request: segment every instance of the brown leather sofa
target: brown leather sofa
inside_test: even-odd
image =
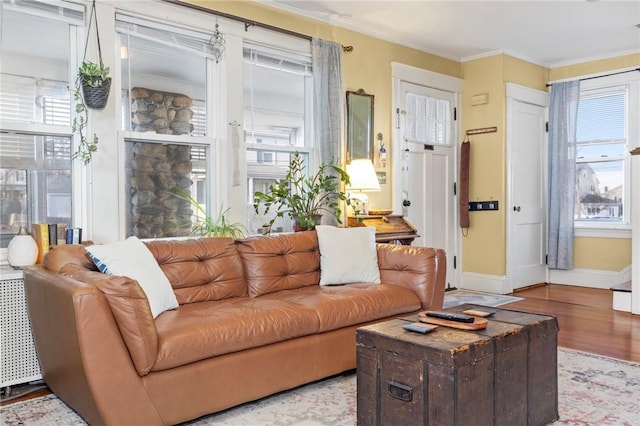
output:
[[[319,286],[320,264],[317,234],[313,231],[285,235],[244,239],[208,238],[177,241],[154,241],[146,244],[171,283],[180,308],[162,313],[154,320],[144,293],[137,282],[126,277],[106,275],[98,272],[81,245],[55,246],[41,264],[25,270],[26,294],[34,338],[44,380],[51,390],[92,425],[149,425],[176,424],[355,368],[356,364],[355,331],[359,326],[424,309],[438,309],[443,303],[446,265],[445,254],[441,249],[377,244],[381,284],[360,283],[336,286]]]

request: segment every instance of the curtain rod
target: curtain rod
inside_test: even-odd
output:
[[[578,81],[582,81],[594,79],[611,76],[631,72],[636,72],[636,71],[640,72],[640,68],[634,68],[636,69],[632,69],[616,72],[600,75],[582,78],[578,79]],[[546,84],[546,87],[549,87],[553,85],[553,83],[550,83]]]
[[[161,0],[167,3],[214,15],[243,23],[246,31],[253,26],[270,30],[300,38],[311,41],[312,37],[308,35],[263,23],[248,19],[235,15],[203,7],[195,4],[187,3],[181,0]],[[353,52],[353,46],[344,46],[343,44],[342,48],[344,52]]]

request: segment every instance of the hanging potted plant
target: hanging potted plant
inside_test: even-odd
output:
[[[73,93],[76,114],[72,123],[72,131],[78,133],[80,140],[78,148],[71,157],[75,159],[81,159],[86,165],[91,161],[93,152],[97,151],[98,137],[95,133],[89,140],[85,132],[88,121],[88,109],[103,109],[106,105],[110,93],[111,79],[109,75],[110,68],[103,63],[95,4],[95,0],[92,4],[83,61],[78,69]],[[95,19],[95,23],[99,62],[97,63],[86,60],[87,51],[92,24]]]
[[[93,109],[103,109],[106,105],[109,96],[111,81],[111,77],[108,77],[109,71],[109,67],[104,65],[100,56],[100,62],[96,63],[84,60],[78,70],[78,79],[82,89],[83,97],[86,107]]]
[[[87,32],[87,36],[83,60],[78,70],[76,85],[80,85],[82,89],[83,97],[86,107],[93,109],[103,109],[107,104],[111,83],[111,79],[109,76],[109,67],[104,65],[102,58],[97,16],[95,4],[95,0],[93,0]],[[91,36],[91,27],[94,20],[95,20],[96,37],[99,63],[86,60],[90,34]]]
[[[265,215],[273,208],[276,216],[269,222],[269,230],[277,218],[287,216],[293,220],[294,231],[310,230],[315,228],[324,213],[328,213],[334,216],[338,223],[342,223],[341,216],[340,201],[344,201],[349,205],[346,195],[340,188],[341,182],[350,183],[348,174],[339,167],[322,163],[314,175],[307,175],[304,159],[297,151],[290,162],[284,179],[278,180],[271,184],[267,192],[255,192],[254,197],[254,208],[256,213],[260,214],[261,207]]]

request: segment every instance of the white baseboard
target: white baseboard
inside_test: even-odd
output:
[[[632,271],[631,264],[629,266],[620,271],[610,271],[583,269],[561,270],[552,269],[548,271],[549,282],[555,284],[559,284],[593,288],[609,289],[612,286],[631,280]],[[460,281],[459,288],[475,291],[498,294],[507,294],[511,293],[511,286],[507,277],[469,272],[462,272]]]
[[[561,270],[553,269],[549,270],[549,282],[555,284],[560,284],[585,287],[607,289],[614,285],[631,280],[631,265],[620,271],[610,271],[583,269]]]
[[[511,293],[511,288],[506,276],[499,276],[467,272],[463,272],[461,278],[460,288],[468,290],[497,294],[507,294]]]

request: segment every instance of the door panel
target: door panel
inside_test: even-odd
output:
[[[407,120],[403,118],[400,122],[400,134],[403,139],[401,167],[401,196],[403,203],[403,214],[417,230],[419,237],[414,241],[413,245],[442,248],[447,252],[447,281],[451,286],[455,286],[454,257],[456,253],[457,222],[456,218],[457,210],[453,189],[456,173],[456,144],[451,135],[455,133],[452,128],[446,130],[430,121],[431,128],[439,131],[416,131],[416,122],[412,123],[411,138],[406,136]],[[450,93],[403,82],[402,87],[404,101],[410,95],[421,95],[450,103],[449,110],[453,113],[454,95]],[[437,144],[422,143],[414,139],[416,134],[436,135]],[[444,110],[442,102],[437,102],[439,115]],[[443,126],[453,126],[453,120]],[[403,104],[400,109],[405,110]]]
[[[547,138],[545,127],[547,113],[545,106],[531,103],[521,99],[509,99],[507,104],[508,112],[508,144],[510,168],[511,196],[508,214],[510,215],[508,254],[508,273],[512,290],[534,284],[546,282],[546,203],[545,192],[546,172],[546,142]]]

